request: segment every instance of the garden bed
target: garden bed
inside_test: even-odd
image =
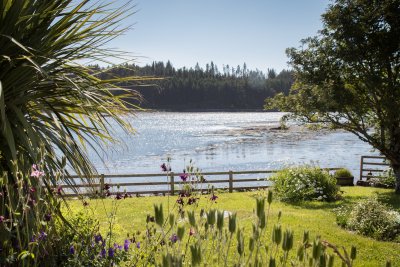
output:
[[[373,195],[379,191],[379,199],[396,209],[400,211],[400,196],[394,195],[392,190],[355,186],[340,189],[344,192],[342,201],[331,202],[309,201],[298,204],[290,204],[274,201],[271,207],[270,220],[268,232],[270,233],[274,224],[277,220],[279,211],[282,211],[282,226],[291,228],[294,232],[296,248],[305,230],[309,230],[312,238],[319,235],[325,240],[337,245],[349,248],[353,245],[357,247],[357,259],[354,266],[383,266],[388,258],[394,263],[400,261],[400,243],[378,241],[349,232],[336,224],[333,209],[339,207],[344,203],[348,204]],[[115,229],[116,239],[122,241],[126,236],[139,230],[143,231],[145,227],[147,214],[153,214],[153,203],[163,203],[165,209],[172,208],[176,202],[177,197],[169,197],[155,197],[129,198],[119,201],[115,223]],[[251,225],[253,221],[254,197],[258,192],[239,192],[235,193],[218,193],[217,203],[213,204],[213,208],[236,212],[239,220],[239,226],[247,229],[244,235],[249,236],[251,231]],[[93,212],[93,217],[100,219],[100,228],[105,232],[108,227],[104,207],[109,213],[112,209],[113,199],[87,200],[88,206],[84,207],[81,201],[70,201],[73,212],[85,209],[87,213]],[[200,198],[200,208],[209,205],[206,195]]]

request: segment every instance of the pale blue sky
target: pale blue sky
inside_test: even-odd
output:
[[[316,35],[318,30],[322,27],[321,16],[330,2],[326,0],[185,0],[135,0],[137,13],[129,17],[125,23],[134,24],[133,29],[123,36],[111,42],[113,47],[132,52],[139,57],[137,61],[141,64],[157,61],[171,61],[175,67],[192,67],[198,62],[203,67],[212,60],[222,70],[222,64],[233,66],[242,65],[245,61],[249,69],[257,68],[265,72],[267,68],[274,68],[280,70],[288,67],[285,51],[287,47],[298,47],[301,39]]]

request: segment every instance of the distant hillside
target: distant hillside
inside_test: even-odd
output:
[[[262,109],[266,98],[271,97],[280,92],[287,94],[293,82],[293,76],[291,71],[283,70],[279,73],[272,69],[268,69],[266,74],[259,70],[251,70],[247,69],[246,64],[235,68],[224,64],[221,72],[213,62],[206,65],[206,69],[200,68],[198,64],[193,68],[185,68],[175,69],[169,61],[167,63],[161,62],[154,62],[150,65],[142,67],[135,65],[126,65],[116,68],[103,69],[101,78],[118,77],[125,77],[134,75],[162,77],[166,79],[155,82],[153,86],[140,87],[136,85],[126,83],[122,83],[123,86],[137,90],[142,94],[145,100],[140,105],[145,108],[173,110],[203,110],[212,109],[216,110],[243,109]],[[99,66],[91,66],[95,69],[100,70]]]

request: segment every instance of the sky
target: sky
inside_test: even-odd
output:
[[[112,41],[111,46],[122,50],[132,52],[137,58],[135,63],[142,65],[156,61],[165,61],[170,60],[174,67],[194,67],[197,62],[203,67],[212,61],[222,70],[222,64],[233,66],[241,65],[245,62],[249,69],[258,69],[265,72],[268,68],[273,68],[279,71],[289,67],[285,49],[289,47],[299,47],[301,39],[316,35],[322,27],[321,15],[331,3],[327,0],[181,0],[135,0],[134,14],[128,17],[123,23],[134,26],[126,34]],[[118,4],[126,0],[118,0]]]

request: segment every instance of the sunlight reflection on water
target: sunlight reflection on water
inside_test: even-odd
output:
[[[116,128],[115,136],[123,140],[123,144],[110,146],[104,156],[104,163],[96,157],[94,153],[90,153],[90,157],[100,173],[160,173],[160,164],[170,157],[173,171],[180,172],[191,158],[202,171],[226,171],[278,169],[291,164],[315,163],[323,167],[348,167],[357,179],[359,168],[360,155],[378,154],[371,151],[371,147],[351,134],[344,132],[334,132],[323,134],[315,133],[306,135],[302,135],[295,132],[284,135],[277,135],[261,129],[266,126],[277,126],[283,113],[243,112],[196,112],[190,113],[168,112],[151,112],[149,113],[138,113],[134,118],[128,118],[137,131],[137,135],[128,135]]]

